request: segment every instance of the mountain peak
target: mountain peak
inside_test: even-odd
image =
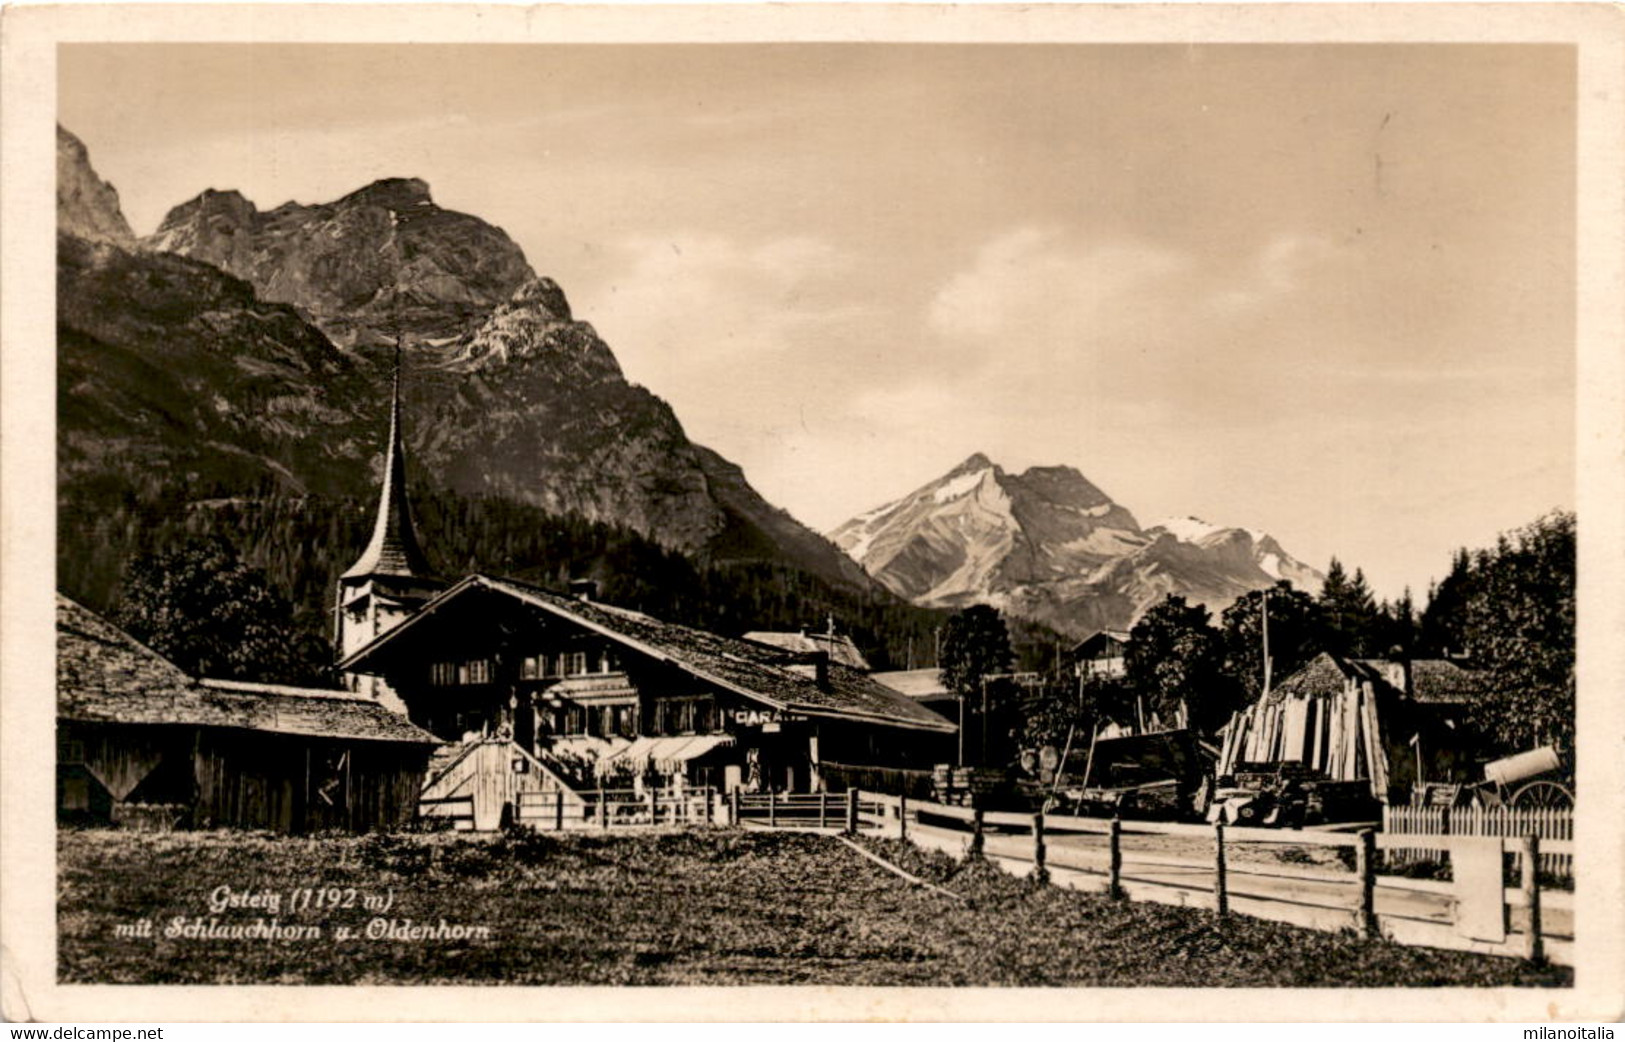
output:
[[[58,124],[57,129],[57,218],[59,231],[90,241],[107,242],[125,248],[135,247],[135,237],[121,211],[117,191],[99,177],[91,165],[86,147],[76,136]]]
[[[1035,466],[1013,476],[1000,471],[979,452],[948,474],[895,502],[849,520],[830,532],[829,538],[893,592],[923,606],[952,608],[985,603],[1078,636],[1096,629],[1123,629],[1167,593],[1178,593],[1218,611],[1247,590],[1261,588],[1283,578],[1311,588],[1318,577],[1262,533],[1210,524],[1195,518],[1175,518],[1142,530],[1131,513],[1069,465]]]
[[[422,204],[433,205],[429,184],[418,178],[406,178],[392,177],[378,180],[339,199],[334,205],[372,205],[394,210],[403,210]]]
[[[945,475],[946,479],[978,471],[997,467],[986,455],[980,452],[975,452]]]

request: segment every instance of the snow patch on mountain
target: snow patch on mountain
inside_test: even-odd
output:
[[[933,498],[936,503],[945,503],[963,496],[975,490],[992,471],[983,470],[964,474],[949,481],[934,491]]]
[[[1166,518],[1153,527],[1162,529],[1181,541],[1194,544],[1205,538],[1223,530],[1223,526],[1215,525],[1193,516]]]

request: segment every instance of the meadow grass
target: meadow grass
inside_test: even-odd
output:
[[[866,840],[870,848],[966,898],[962,902],[907,884],[829,837],[718,828],[664,833],[471,836],[451,833],[302,837],[237,832],[143,833],[109,830],[61,831],[58,846],[59,978],[66,983],[170,983],[648,985],[949,985],[1206,986],[1569,985],[1570,970],[1528,967],[1516,960],[1413,948],[1196,910],[1123,902],[1032,884],[979,861],[963,863],[892,841]],[[318,940],[163,936],[175,919],[227,930],[256,922],[321,929]],[[437,929],[442,919],[466,935],[439,939],[367,938],[373,920]],[[238,895],[276,893],[281,907],[209,908],[221,886]],[[289,896],[304,887],[324,888],[341,906],[291,908]],[[368,896],[392,901],[388,911],[364,907]],[[147,919],[152,936],[128,936]]]

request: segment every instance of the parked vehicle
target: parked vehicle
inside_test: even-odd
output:
[[[1483,781],[1466,784],[1430,783],[1418,786],[1413,794],[1412,804],[1418,806],[1468,806],[1530,808],[1573,808],[1573,766],[1556,746],[1546,745],[1485,763]]]

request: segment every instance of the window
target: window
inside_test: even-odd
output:
[[[490,683],[490,661],[486,659],[472,659],[464,663],[459,672],[459,681],[464,684],[473,685]]]
[[[582,675],[587,673],[587,656],[585,651],[571,652],[565,656],[567,664],[563,672],[566,676]]]
[[[80,741],[62,740],[59,744],[59,765],[81,764],[84,762],[84,743]]]
[[[521,663],[521,680],[535,680],[541,677],[543,669],[542,665],[543,657],[535,656],[526,656]]]
[[[457,668],[455,664],[450,662],[439,662],[431,665],[431,684],[435,686],[450,686],[457,683]]]

